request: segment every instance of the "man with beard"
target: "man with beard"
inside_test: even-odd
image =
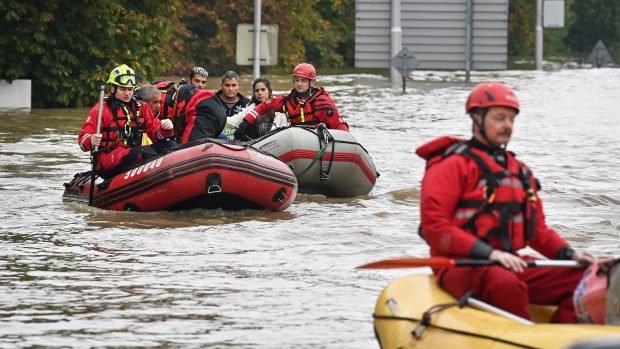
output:
[[[483,259],[497,261],[497,266],[434,269],[439,286],[458,299],[470,290],[479,299],[524,318],[529,318],[528,304],[532,303],[558,306],[551,322],[573,323],[577,321],[573,304],[573,293],[583,274],[582,268],[527,268],[526,260],[536,258],[516,253],[527,246],[550,259],[576,260],[585,264],[594,262],[594,257],[588,252],[574,250],[560,235],[546,224],[541,200],[538,194],[540,187],[529,168],[505,148],[511,138],[514,123],[520,107],[515,92],[508,86],[493,81],[477,85],[470,94],[465,108],[472,121],[473,136],[469,141],[448,137],[438,138],[417,149],[416,153],[428,162],[421,189],[421,221],[420,234],[430,246],[430,255],[438,257]]]

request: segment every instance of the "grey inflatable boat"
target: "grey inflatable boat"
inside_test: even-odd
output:
[[[328,129],[322,124],[317,127],[311,126],[292,126],[277,129],[260,138],[249,142],[250,146],[264,152],[272,154],[288,165],[293,171],[297,178],[300,193],[313,194],[321,194],[331,197],[351,197],[369,194],[375,184],[376,180],[379,175],[371,158],[366,150],[353,136],[350,132]]]

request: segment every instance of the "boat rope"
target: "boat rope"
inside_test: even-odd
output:
[[[330,178],[330,173],[334,158],[335,154],[335,145],[334,138],[329,132],[327,128],[324,124],[319,124],[317,128],[317,135],[319,139],[319,146],[322,142],[326,143],[323,149],[325,149],[331,141],[332,146],[330,159],[326,170],[323,170],[323,165],[322,156],[318,157],[319,159],[319,171],[320,181],[326,180]]]
[[[448,332],[485,339],[506,344],[511,345],[517,348],[530,349],[543,349],[541,348],[527,345],[503,339],[482,334],[468,332],[451,328],[444,327],[430,323],[427,327]],[[394,320],[414,322],[419,323],[424,320],[415,318],[394,316],[388,315],[381,315],[373,314],[373,318],[381,320]],[[412,330],[412,335],[415,336],[413,332]]]
[[[250,142],[244,142],[248,147],[267,155],[275,157],[274,155],[266,151],[264,151],[254,146],[255,144],[290,128],[296,128],[304,130],[313,134],[318,137],[320,149],[307,167],[298,174],[296,174],[297,179],[300,179],[318,160],[320,164],[319,169],[319,175],[321,181],[329,179],[332,165],[336,154],[335,149],[336,143],[349,144],[357,146],[360,148],[370,157],[368,152],[360,143],[351,141],[339,140],[335,139],[329,132],[327,128],[324,124],[319,124],[318,126],[298,125],[292,125],[285,127],[278,128]],[[324,172],[322,164],[322,157],[330,143],[332,150],[327,168]],[[379,173],[375,171],[376,176],[379,177]]]
[[[329,143],[325,143],[311,162],[306,168],[297,175],[295,176],[299,179],[312,167],[317,160],[321,158]],[[320,171],[322,170],[320,169],[319,169]]]
[[[305,130],[316,135],[317,131],[317,126],[299,125],[290,125],[290,126],[278,128],[266,134],[247,143],[254,144],[266,138],[271,137],[276,134],[290,128],[296,128]],[[357,142],[348,141],[342,140],[338,140],[334,139],[334,142],[337,143],[350,144],[358,146],[368,154],[369,154],[367,150],[363,147],[363,145]]]
[[[461,305],[455,301],[454,303],[448,303],[435,305],[433,306],[423,313],[422,320],[418,324],[413,330],[412,333],[416,339],[420,339],[425,330],[431,323],[432,318],[431,318],[433,314],[438,313],[446,309],[456,306]]]
[[[384,320],[396,320],[413,322],[417,323],[416,327],[411,331],[412,336],[419,340],[426,329],[427,328],[432,328],[462,335],[480,338],[511,345],[518,348],[531,349],[542,349],[540,348],[531,346],[487,335],[460,330],[436,325],[431,322],[433,315],[450,308],[456,306],[463,308],[467,303],[468,298],[471,296],[471,293],[467,293],[457,302],[447,303],[434,305],[424,312],[421,319],[409,317],[404,317],[389,315],[381,315],[373,314],[373,318]]]
[[[73,178],[69,183],[65,183],[63,184],[65,188],[67,188],[71,186],[76,185],[81,192],[84,189],[86,182],[89,181],[92,173],[92,171],[88,171],[86,172],[82,172],[75,174]]]

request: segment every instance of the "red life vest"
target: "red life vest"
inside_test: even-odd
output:
[[[315,125],[323,123],[330,129],[336,129],[349,131],[348,125],[343,120],[336,107],[334,102],[323,88],[316,88],[312,87],[306,96],[300,99],[295,90],[292,90],[290,94],[273,98],[263,102],[247,114],[244,119],[251,125],[254,125],[258,116],[266,114],[272,109],[277,112],[284,112],[287,118],[288,124],[303,125]]]
[[[179,85],[172,84],[161,94],[160,109],[160,113],[159,118],[164,119],[169,118],[174,121],[174,115],[175,107],[177,107],[178,99],[178,91],[180,87]]]
[[[485,240],[494,248],[506,251],[515,251],[526,246],[526,241],[534,238],[536,231],[537,184],[530,170],[509,152],[505,152],[507,159],[507,168],[502,167],[492,159],[490,155],[482,150],[471,147],[465,141],[449,137],[441,137],[423,146],[416,151],[418,155],[427,160],[427,168],[449,156],[458,155],[471,159],[476,163],[482,173],[477,186],[470,191],[462,194],[459,200],[452,220],[453,224]]]
[[[110,111],[112,120],[101,128],[102,139],[100,147],[104,151],[115,147],[121,143],[126,147],[141,146],[144,130],[144,117],[141,112],[142,104],[136,98],[132,98],[131,102],[127,105],[116,99],[107,98],[106,103]]]
[[[175,133],[174,140],[180,142],[185,129],[186,121],[185,119],[186,109],[189,102],[199,89],[191,84],[176,85],[172,84],[173,85],[168,85],[169,87],[164,98],[162,98],[163,105],[161,109],[160,116],[161,120],[167,118],[171,119],[174,125],[174,129]]]
[[[295,93],[293,92],[282,99],[282,109],[286,116],[289,124],[306,125],[313,125],[321,123],[321,121],[315,114],[322,111],[326,111],[326,113],[337,113],[336,107],[332,99],[327,94],[323,88],[318,89],[314,88],[311,88],[308,96],[300,99],[294,98]]]
[[[156,88],[162,92],[164,92],[175,85],[174,81],[158,81],[153,84]]]

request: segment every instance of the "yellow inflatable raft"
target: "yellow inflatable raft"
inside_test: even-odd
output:
[[[518,322],[513,319],[466,305],[460,308],[458,301],[436,286],[435,279],[432,275],[414,274],[399,278],[385,288],[379,296],[373,316],[376,335],[382,349],[401,348],[497,349],[504,348],[569,348],[574,344],[586,341],[606,339],[616,343],[616,339],[620,340],[620,326],[552,324],[539,322],[548,320],[553,310],[552,307],[532,307],[532,319],[538,323],[527,324]]]

